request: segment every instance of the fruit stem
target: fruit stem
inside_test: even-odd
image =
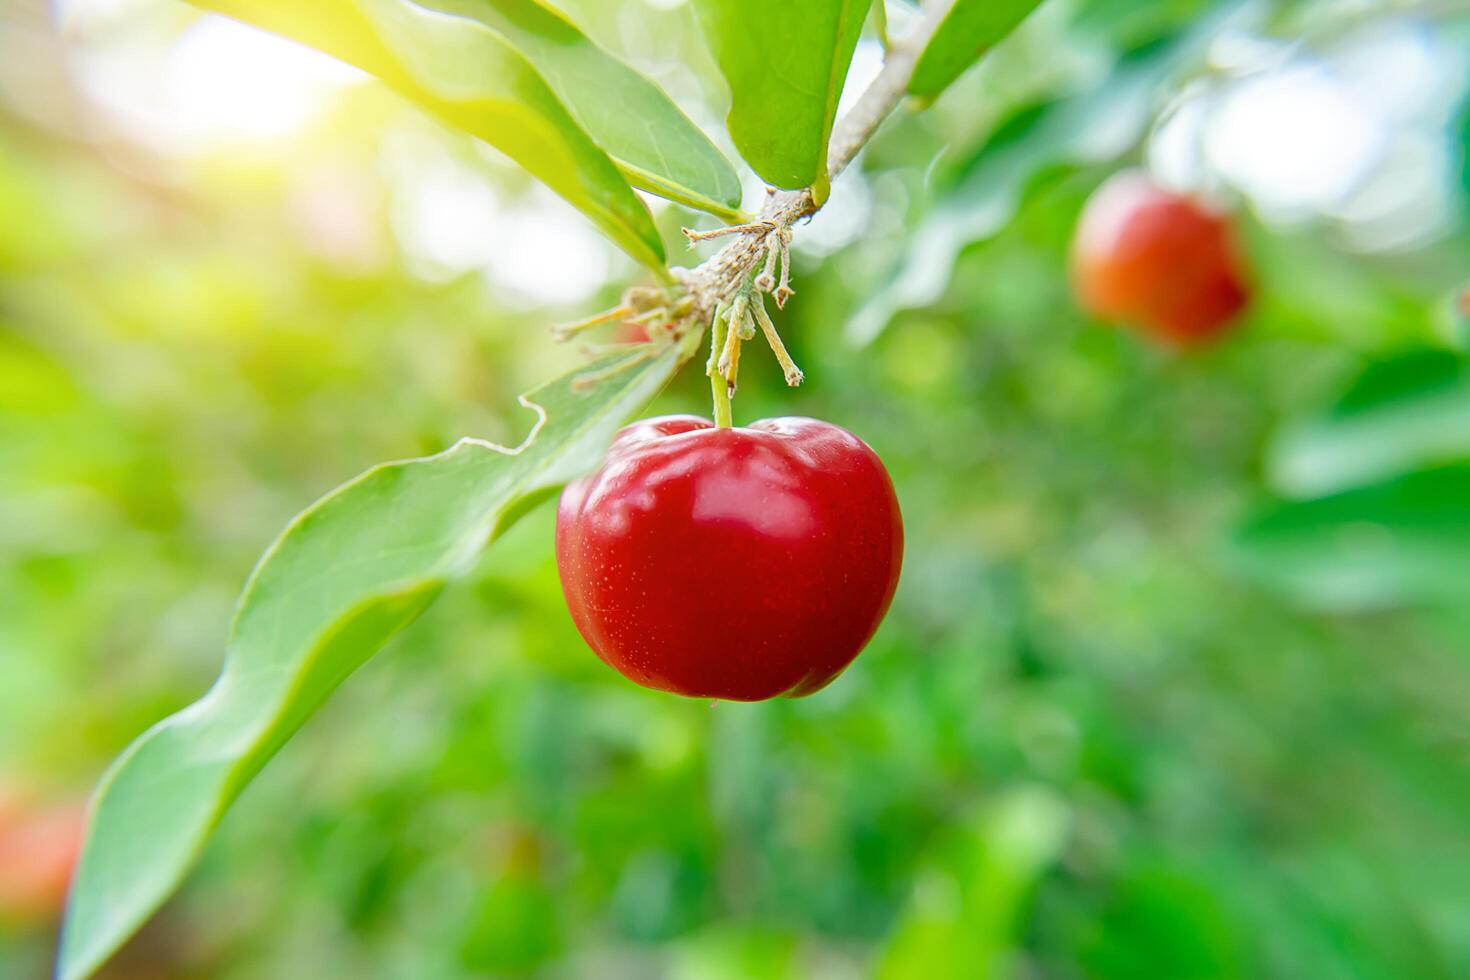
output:
[[[751,305],[751,309],[782,369],[787,385],[793,387],[800,385],[804,376],[799,367],[795,364],[764,307],[764,301],[758,298]]]
[[[560,325],[553,328],[553,339],[557,342],[565,342],[575,335],[598,325],[627,317],[635,312],[634,308],[629,304],[625,303],[611,309],[603,311],[590,317],[575,323]]]
[[[776,235],[767,237],[766,247],[767,251],[763,269],[753,281],[755,290],[762,293],[770,293],[776,286],[775,272],[777,260],[780,252],[780,236],[778,232]]]
[[[713,412],[716,428],[729,428],[733,426],[732,411],[727,382],[718,368],[719,355],[724,345],[728,328],[727,311],[721,310],[716,313],[711,330],[711,353],[707,367],[707,374],[710,380],[713,400]]]
[[[778,308],[783,309],[785,304],[794,293],[790,285],[790,245],[792,237],[789,227],[777,236],[777,245],[779,249],[780,269],[780,278],[777,286],[773,293]]]
[[[777,226],[771,219],[763,218],[762,219],[741,224],[723,226],[709,231],[698,231],[688,228],[682,228],[681,231],[692,245],[715,238],[730,235],[748,233],[766,233]]]

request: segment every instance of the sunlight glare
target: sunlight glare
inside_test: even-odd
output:
[[[356,70],[302,46],[222,17],[208,15],[189,27],[170,54],[167,70],[168,96],[179,128],[198,138],[220,140],[272,140],[290,136],[311,120],[335,91],[364,77]]]
[[[1249,79],[1226,94],[1205,139],[1209,159],[1225,177],[1252,197],[1262,210],[1287,220],[1302,218],[1338,203],[1359,183],[1385,152],[1387,134],[1380,118],[1355,97],[1350,89],[1318,64],[1305,63]]]
[[[477,271],[503,292],[502,301],[512,306],[578,302],[595,292],[611,273],[615,255],[586,220],[549,192],[537,187],[512,204],[505,203],[489,181],[469,167],[446,157],[405,168],[398,160],[386,169],[403,171],[397,185],[391,225],[416,274],[432,279],[445,279]]]
[[[366,77],[355,69],[305,47],[220,16],[206,15],[188,26],[171,44],[163,40],[163,31],[139,31],[126,35],[98,32],[73,39],[73,63],[80,83],[125,131],[161,151],[178,154],[200,153],[243,142],[278,141],[292,136],[306,126],[338,91]]]

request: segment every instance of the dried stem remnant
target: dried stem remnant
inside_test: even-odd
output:
[[[716,424],[729,425],[728,396],[735,391],[741,341],[752,338],[757,323],[780,363],[789,386],[799,384],[803,376],[791,358],[764,307],[764,295],[769,294],[781,309],[792,296],[790,254],[794,224],[815,214],[822,204],[810,188],[792,191],[769,190],[757,219],[706,231],[682,230],[692,245],[718,238],[729,239],[718,252],[693,269],[672,269],[676,285],[642,288],[656,297],[645,297],[630,289],[621,307],[554,332],[562,340],[596,324],[659,311],[661,315],[648,317],[650,339],[659,336],[678,340],[696,326],[713,325],[711,354],[707,370],[715,387]],[[905,95],[919,57],[956,0],[937,0],[926,4],[922,22],[908,36],[889,42],[883,70],[835,125],[829,141],[826,174],[818,183],[825,187],[847,167]]]

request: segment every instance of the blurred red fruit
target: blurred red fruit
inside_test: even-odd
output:
[[[16,796],[0,796],[0,921],[51,921],[60,918],[71,876],[82,846],[86,815],[85,806],[74,803],[40,806]]]
[[[1228,218],[1195,199],[1160,188],[1139,172],[1125,172],[1114,176],[1095,192],[1082,211],[1072,250],[1073,282],[1080,306],[1098,318],[1129,322],[1170,343],[1187,347],[1209,341],[1230,326],[1249,301],[1249,288]]]

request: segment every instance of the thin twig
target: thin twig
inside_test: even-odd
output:
[[[800,385],[804,377],[803,373],[791,357],[764,307],[764,302],[758,299],[750,307],[781,367],[787,384],[792,387]]]
[[[624,318],[634,313],[634,308],[626,303],[601,312],[578,322],[555,326],[552,331],[553,337],[557,342],[564,342],[577,334],[596,326]]]

